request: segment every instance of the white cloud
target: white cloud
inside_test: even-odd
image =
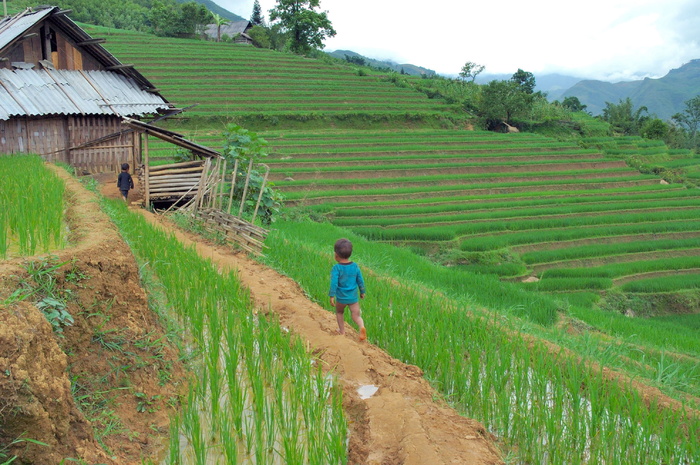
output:
[[[444,74],[456,74],[467,60],[485,65],[488,73],[513,73],[519,68],[538,74],[557,72],[583,77],[614,80],[635,79],[646,76],[659,77],[693,59],[700,58],[700,45],[697,34],[700,7],[695,0],[590,0],[584,3],[563,2],[559,0],[501,0],[497,2],[473,2],[462,0],[433,0],[429,2],[405,0],[321,0],[321,9],[327,12],[337,32],[337,37],[326,39],[326,50],[349,49],[370,57],[420,65]],[[253,0],[214,0],[231,11],[247,18],[252,11]],[[259,0],[265,14],[276,4],[275,0]]]

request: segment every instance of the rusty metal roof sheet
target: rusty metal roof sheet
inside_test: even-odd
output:
[[[89,115],[110,114],[134,116],[141,116],[173,108],[160,95],[142,90],[137,83],[123,75],[110,71],[55,70],[51,69],[31,70],[18,70],[0,69],[0,120],[6,120],[14,116],[74,115],[78,114]]]

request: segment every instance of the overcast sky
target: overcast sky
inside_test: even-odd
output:
[[[484,73],[513,73],[519,68],[537,75],[559,73],[578,77],[617,81],[661,76],[693,59],[700,58],[700,0],[591,0],[584,2],[553,0],[510,0],[490,1],[448,0],[415,1],[407,0],[321,0],[321,10],[326,11],[338,35],[325,41],[327,51],[341,49],[354,51],[368,57],[423,66],[444,75],[457,75],[465,62],[470,61],[486,66]],[[253,0],[214,0],[217,4],[247,19],[251,16]],[[276,0],[258,0],[267,19]]]

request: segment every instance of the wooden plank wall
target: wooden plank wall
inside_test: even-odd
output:
[[[64,118],[29,119],[25,118],[14,118],[7,121],[0,121],[0,153],[6,154],[21,153],[34,153],[42,155],[45,160],[52,162],[68,162],[65,146],[66,122]]]
[[[68,149],[126,129],[121,124],[119,118],[107,116],[95,117],[63,117],[36,119],[16,118],[6,121],[0,121],[0,154],[27,153],[35,153],[41,155],[48,162],[64,162],[75,167],[83,173],[119,172],[121,163],[128,162],[133,170],[141,164],[140,136],[133,131],[105,141],[79,149],[70,150]]]
[[[69,156],[70,164],[87,173],[119,172],[121,163],[129,163],[133,170],[140,162],[140,154],[138,140],[138,134],[131,132],[99,143],[82,148],[71,150]],[[75,147],[105,136],[116,133],[124,129],[119,118],[106,116],[97,117],[70,116],[68,120],[68,127],[69,147]]]

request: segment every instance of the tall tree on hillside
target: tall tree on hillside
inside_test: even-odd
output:
[[[694,148],[697,144],[697,137],[700,126],[700,95],[699,95],[685,102],[686,107],[683,112],[673,115],[672,120],[680,125],[688,131],[690,142]]]
[[[480,65],[474,62],[468,61],[462,68],[459,75],[465,82],[467,78],[471,78],[471,82],[474,82],[477,76],[485,69],[485,65]]]
[[[202,36],[207,25],[212,23],[212,13],[203,4],[192,1],[181,4],[181,22],[183,26],[183,30],[180,34]]]
[[[483,86],[477,106],[477,112],[487,129],[492,129],[503,122],[509,125],[513,125],[515,119],[520,119],[525,117],[529,112],[537,95],[525,92],[521,86],[516,82],[512,80],[504,81],[498,81],[494,80]]]
[[[561,105],[566,108],[573,112],[581,112],[586,111],[587,105],[581,103],[577,96],[569,96],[564,99]]]
[[[214,23],[217,27],[217,42],[221,42],[221,27],[229,24],[230,22],[229,20],[219,15],[220,14],[213,13],[213,17]]]
[[[519,68],[516,73],[515,72],[511,78],[511,80],[516,83],[521,87],[521,90],[528,94],[533,94],[536,85],[536,81],[534,75],[530,72],[525,71]]]
[[[250,20],[253,26],[263,26],[264,19],[262,15],[262,11],[258,0],[255,0],[252,13]]]
[[[622,133],[626,135],[639,135],[642,126],[650,117],[644,113],[648,113],[647,106],[642,106],[635,111],[631,100],[628,96],[624,101],[620,99],[619,104],[614,104],[610,102],[606,102],[606,106],[603,110],[602,119],[611,124],[614,131]]]
[[[327,12],[318,12],[314,10],[320,6],[320,0],[277,0],[276,7],[270,10],[270,20],[274,21],[278,20],[281,25],[290,35],[290,49],[293,53],[302,54],[308,54],[313,48],[322,48],[324,38],[336,36],[336,32],[327,16]]]

